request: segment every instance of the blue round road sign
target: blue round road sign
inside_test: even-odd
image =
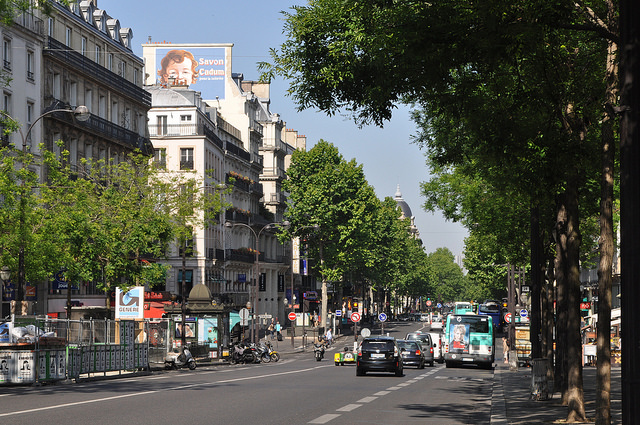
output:
[[[442,308],[442,304],[441,303],[437,303],[437,308]]]
[[[380,313],[378,317],[381,322],[382,322],[386,321],[387,317],[385,313]]]

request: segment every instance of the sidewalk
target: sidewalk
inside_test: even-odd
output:
[[[549,400],[541,401],[535,401],[530,399],[530,388],[532,379],[531,368],[520,368],[516,371],[510,371],[508,365],[503,364],[499,358],[494,371],[493,390],[491,409],[491,425],[530,425],[564,423],[567,417],[568,408],[561,405],[559,393],[554,393]],[[596,367],[583,367],[583,381],[586,418],[593,424],[595,414]],[[621,391],[621,368],[612,366],[611,379],[611,404],[612,424],[620,424],[622,420]]]

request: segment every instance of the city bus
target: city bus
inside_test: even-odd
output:
[[[475,364],[486,369],[491,369],[495,359],[495,352],[494,329],[491,316],[470,314],[451,314],[447,316],[445,330],[444,347],[444,360],[447,368],[458,366],[462,364]]]
[[[467,302],[455,302],[454,307],[453,313],[456,314],[460,314],[473,313],[473,307],[471,303]]]

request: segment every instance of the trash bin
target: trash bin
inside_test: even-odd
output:
[[[550,398],[549,389],[549,385],[547,377],[549,362],[546,358],[531,359],[532,371],[531,394],[531,400],[540,401],[547,400]]]

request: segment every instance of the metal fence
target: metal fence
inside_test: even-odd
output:
[[[0,384],[13,383],[27,383],[40,381],[78,378],[84,374],[106,373],[115,371],[147,369],[154,364],[163,364],[165,356],[170,346],[169,319],[156,320],[122,321],[102,319],[70,320],[28,316],[16,318],[11,324],[11,330],[14,336],[13,344],[4,344],[0,351],[0,357],[3,361],[0,373]]]

